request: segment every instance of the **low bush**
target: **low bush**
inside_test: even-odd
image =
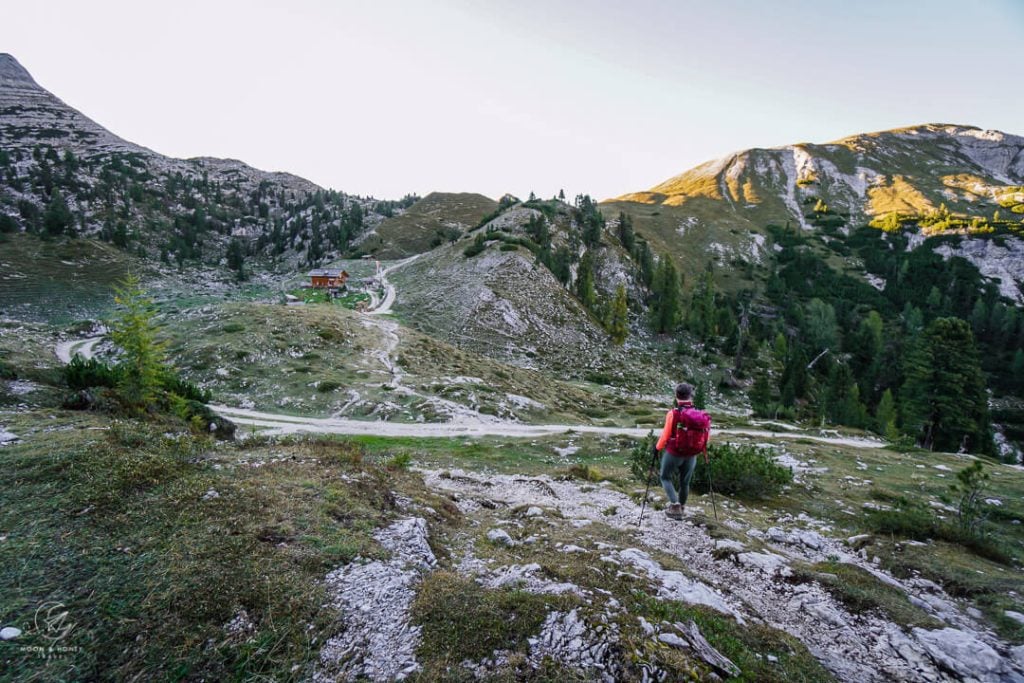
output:
[[[486,248],[486,242],[483,234],[478,234],[472,244],[464,249],[463,253],[466,258],[471,258],[483,252]]]
[[[727,444],[711,444],[708,453],[711,461],[710,469],[703,456],[699,456],[691,486],[699,493],[709,492],[709,477],[713,478],[712,484],[716,492],[741,498],[756,500],[778,495],[784,485],[789,484],[793,478],[792,470],[775,462],[771,450],[752,446]]]
[[[902,497],[888,496],[894,505],[893,509],[871,511],[864,519],[865,529],[877,534],[919,541],[937,540],[959,545],[980,557],[1005,565],[1013,565],[1014,557],[1008,548],[996,541],[990,533],[991,527],[987,522],[972,529],[942,519],[931,509]],[[882,498],[884,494],[873,492],[873,497]]]
[[[330,380],[326,380],[320,382],[317,386],[317,391],[320,393],[328,393],[336,390],[340,388],[341,384],[338,382]]]
[[[83,390],[98,387],[115,388],[119,380],[119,373],[117,368],[95,358],[83,359],[81,355],[76,355],[64,368],[64,380],[72,390]]]
[[[196,401],[202,403],[208,403],[211,399],[211,394],[209,390],[204,389],[200,389],[197,385],[182,378],[177,373],[167,370],[161,378],[161,385],[164,390],[170,393],[191,401]]]
[[[574,464],[567,470],[566,475],[569,479],[575,479],[590,482],[599,482],[605,479],[605,476],[595,467],[585,464]]]
[[[412,458],[410,454],[406,452],[400,452],[387,459],[384,464],[386,469],[391,471],[404,470],[408,470],[411,466],[412,462]]]

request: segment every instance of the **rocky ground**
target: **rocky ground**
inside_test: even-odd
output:
[[[740,668],[709,644],[694,621],[651,621],[624,608],[631,590],[640,589],[656,599],[711,609],[730,620],[738,630],[763,625],[795,637],[836,679],[846,681],[1024,681],[1024,646],[1011,647],[997,637],[936,584],[926,580],[901,580],[882,570],[857,548],[858,540],[833,538],[828,524],[804,517],[763,531],[732,517],[729,501],[723,503],[721,528],[707,520],[703,501],[678,523],[649,508],[641,526],[639,501],[614,487],[542,476],[488,475],[456,470],[422,470],[425,485],[452,498],[468,522],[455,533],[432,539],[430,518],[436,512],[409,506],[405,516],[375,536],[392,558],[345,566],[327,577],[328,586],[345,622],[345,630],[321,651],[322,670],[339,680],[405,678],[419,671],[416,654],[422,635],[409,616],[416,586],[431,572],[448,569],[488,589],[512,588],[538,595],[571,596],[577,603],[548,612],[541,627],[527,639],[526,657],[517,666],[536,669],[546,657],[590,680],[671,680],[657,653],[677,650],[694,660],[707,678],[741,675]],[[906,627],[877,614],[854,614],[820,584],[800,577],[794,567],[827,559],[857,566],[904,592],[932,618],[932,628]],[[498,651],[480,660],[456,663],[470,675],[481,678],[509,665],[509,652]],[[430,544],[444,544],[447,558],[438,561]],[[764,652],[766,664],[777,662],[780,655]],[[575,570],[561,568],[566,559]]]

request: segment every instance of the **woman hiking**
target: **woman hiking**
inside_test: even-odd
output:
[[[688,498],[690,484],[695,468],[697,455],[703,452],[707,459],[706,447],[710,431],[710,417],[705,413],[695,408],[692,400],[694,389],[689,383],[679,383],[675,389],[675,407],[667,412],[662,433],[654,449],[653,455],[657,456],[658,451],[662,451],[660,466],[660,479],[670,504],[664,513],[671,519],[678,520],[683,519],[683,509]],[[672,480],[676,472],[680,472],[680,488],[678,493]]]

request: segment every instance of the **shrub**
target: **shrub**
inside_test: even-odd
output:
[[[605,479],[605,476],[596,468],[586,464],[576,464],[569,467],[566,474],[569,479],[576,479],[589,482],[599,482]]]
[[[84,359],[79,354],[72,358],[70,363],[65,366],[63,372],[64,380],[69,387],[74,390],[83,390],[98,387],[113,388],[117,386],[119,379],[117,368],[95,358]]]
[[[209,390],[202,389],[193,383],[182,378],[178,374],[166,369],[161,378],[161,385],[164,390],[188,400],[203,403],[208,403],[211,399],[211,394]]]
[[[341,383],[331,380],[326,380],[320,382],[317,386],[317,391],[320,393],[328,393],[336,390],[341,387]]]
[[[920,541],[939,540],[959,545],[979,556],[1002,564],[1011,565],[1014,558],[1007,548],[1002,546],[986,532],[985,528],[980,521],[972,528],[966,527],[959,523],[953,524],[940,519],[931,509],[902,497],[889,497],[894,503],[894,509],[873,511],[867,515],[864,522],[867,529],[875,533]]]
[[[465,257],[470,258],[482,253],[486,247],[486,242],[483,234],[478,234],[472,244],[463,251]]]
[[[653,431],[650,431],[646,437],[635,444],[630,453],[630,470],[632,477],[644,483],[656,483],[657,477],[650,477],[651,466],[653,461],[651,450],[657,441]]]
[[[771,450],[752,446],[727,444],[713,444],[709,446],[710,474],[715,491],[736,497],[757,500],[777,495],[785,484],[791,483],[793,477],[792,470],[775,463]],[[709,492],[709,468],[703,456],[697,456],[698,460],[692,482],[693,489],[701,493]]]
[[[412,459],[410,454],[406,452],[401,452],[394,455],[384,463],[386,469],[393,471],[400,470],[408,470],[412,463]]]

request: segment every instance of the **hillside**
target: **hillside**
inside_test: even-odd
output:
[[[691,269],[698,266],[694,255],[706,253],[726,266],[734,261],[764,262],[766,225],[794,225],[801,229],[841,235],[869,222],[881,228],[914,230],[924,236],[955,233],[966,237],[955,252],[968,258],[989,276],[1003,278],[1004,294],[1022,299],[1013,281],[1024,279],[1019,242],[994,250],[978,241],[991,234],[1020,235],[1024,213],[1024,137],[966,126],[932,124],[854,136],[826,144],[805,143],[767,149],[749,149],[698,166],[645,191],[626,194],[601,204],[606,211],[631,213],[656,246],[675,254]]]
[[[482,195],[471,193],[449,193],[433,192],[400,213],[384,220],[357,242],[359,251],[384,259],[403,258],[430,250],[477,226],[481,219],[496,210],[498,203]]]
[[[927,126],[856,136],[833,143],[750,150],[695,168],[653,188],[597,205],[589,196],[544,200],[445,192],[390,201],[354,197],[229,159],[170,159],[117,137],[47,92],[9,55],[0,55],[0,491],[0,657],[3,680],[650,681],[1024,681],[1024,308],[1024,162],[1022,138],[960,126]],[[713,422],[708,458],[697,461],[683,520],[672,521],[652,466],[651,443],[678,381],[689,381]],[[348,271],[348,289],[334,292],[307,287],[312,264]],[[69,648],[39,656],[55,639]]]
[[[313,263],[346,250],[357,235],[384,217],[376,212],[379,202],[328,191],[293,174],[261,171],[236,160],[211,158],[173,159],[118,137],[42,88],[11,54],[0,54],[0,232],[24,231],[51,236],[68,235],[96,237],[144,257],[185,265],[223,265],[229,242],[237,241],[245,258],[294,264]]]

